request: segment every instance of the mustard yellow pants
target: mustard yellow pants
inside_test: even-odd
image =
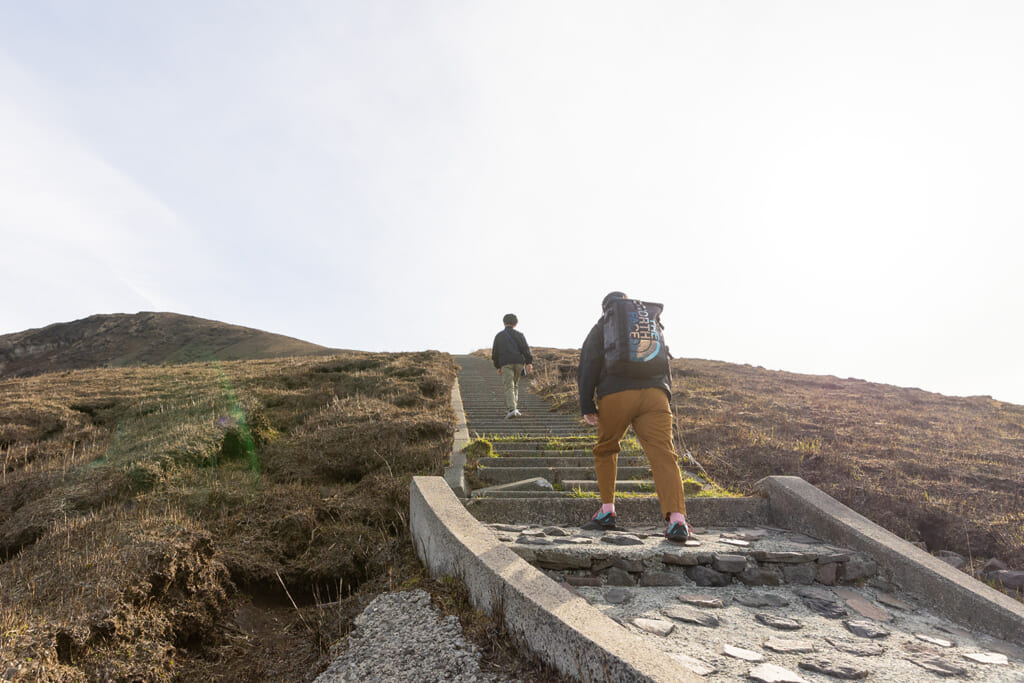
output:
[[[598,441],[593,450],[596,473],[602,504],[614,503],[618,455],[620,451],[620,441],[631,424],[650,465],[663,517],[667,519],[671,512],[686,513],[682,480],[677,463],[677,456],[672,445],[672,417],[667,394],[659,388],[643,388],[612,393],[598,399]]]

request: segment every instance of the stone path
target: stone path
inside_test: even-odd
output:
[[[488,523],[500,541],[555,580],[562,581],[597,608],[688,670],[712,680],[797,681],[880,680],[896,683],[936,680],[1024,681],[1024,652],[1017,646],[967,631],[917,605],[914,599],[887,582],[871,558],[788,530],[763,526],[698,528],[698,540],[682,546],[666,542],[660,526],[642,526],[652,520],[624,520],[620,514],[620,526],[632,521],[628,529],[612,532],[584,531],[575,525]],[[500,379],[486,358],[461,356],[459,380],[471,435],[492,438],[498,457],[478,469],[489,485],[470,494],[479,497],[568,497],[571,490],[592,490],[593,473],[586,425],[573,415],[556,415],[524,386],[520,393],[526,419],[505,421]],[[640,452],[626,460],[620,491],[643,491],[646,461]]]

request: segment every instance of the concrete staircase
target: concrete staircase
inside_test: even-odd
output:
[[[433,575],[456,576],[465,584],[476,608],[501,615],[510,632],[537,656],[577,681],[812,681],[870,677],[890,683],[921,683],[928,680],[981,680],[997,683],[1024,682],[1024,606],[895,536],[797,477],[766,477],[749,497],[695,496],[691,482],[686,512],[698,535],[682,547],[663,538],[664,524],[642,452],[620,455],[616,531],[589,531],[580,528],[597,507],[592,459],[593,431],[574,414],[555,414],[525,386],[520,389],[523,418],[506,420],[500,379],[487,358],[459,356],[461,371],[451,399],[457,420],[451,462],[443,477],[415,477],[410,487],[410,529],[418,554]],[[473,440],[489,440],[497,457],[482,457]],[[779,637],[796,628],[800,641]]]
[[[530,377],[525,378],[520,385],[519,405],[524,417],[506,419],[502,381],[489,360],[478,356],[458,356],[460,389],[470,435],[475,439],[485,439],[491,442],[495,457],[480,458],[477,463],[474,482],[479,484],[469,495],[476,498],[578,497],[585,494],[596,495],[598,490],[592,452],[597,433],[577,415],[551,412],[548,403],[530,391]],[[617,493],[653,496],[654,485],[646,458],[627,432],[623,453],[619,455],[616,488]],[[683,472],[688,496],[702,489],[702,484],[694,473]]]

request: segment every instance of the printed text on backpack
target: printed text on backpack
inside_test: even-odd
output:
[[[603,317],[605,372],[614,375],[640,378],[660,376],[668,372],[669,354],[659,317],[663,308],[662,304],[626,299],[621,299],[611,302]]]

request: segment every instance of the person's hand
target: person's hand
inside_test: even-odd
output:
[[[584,419],[588,425],[593,426],[597,426],[599,419],[597,413],[590,413],[592,414],[587,414],[583,416]]]
[[[500,375],[502,374],[502,372],[501,368],[498,368],[497,370],[497,374]]]
[[[528,373],[532,373],[533,368],[532,364],[526,364],[525,368],[527,372]]]

